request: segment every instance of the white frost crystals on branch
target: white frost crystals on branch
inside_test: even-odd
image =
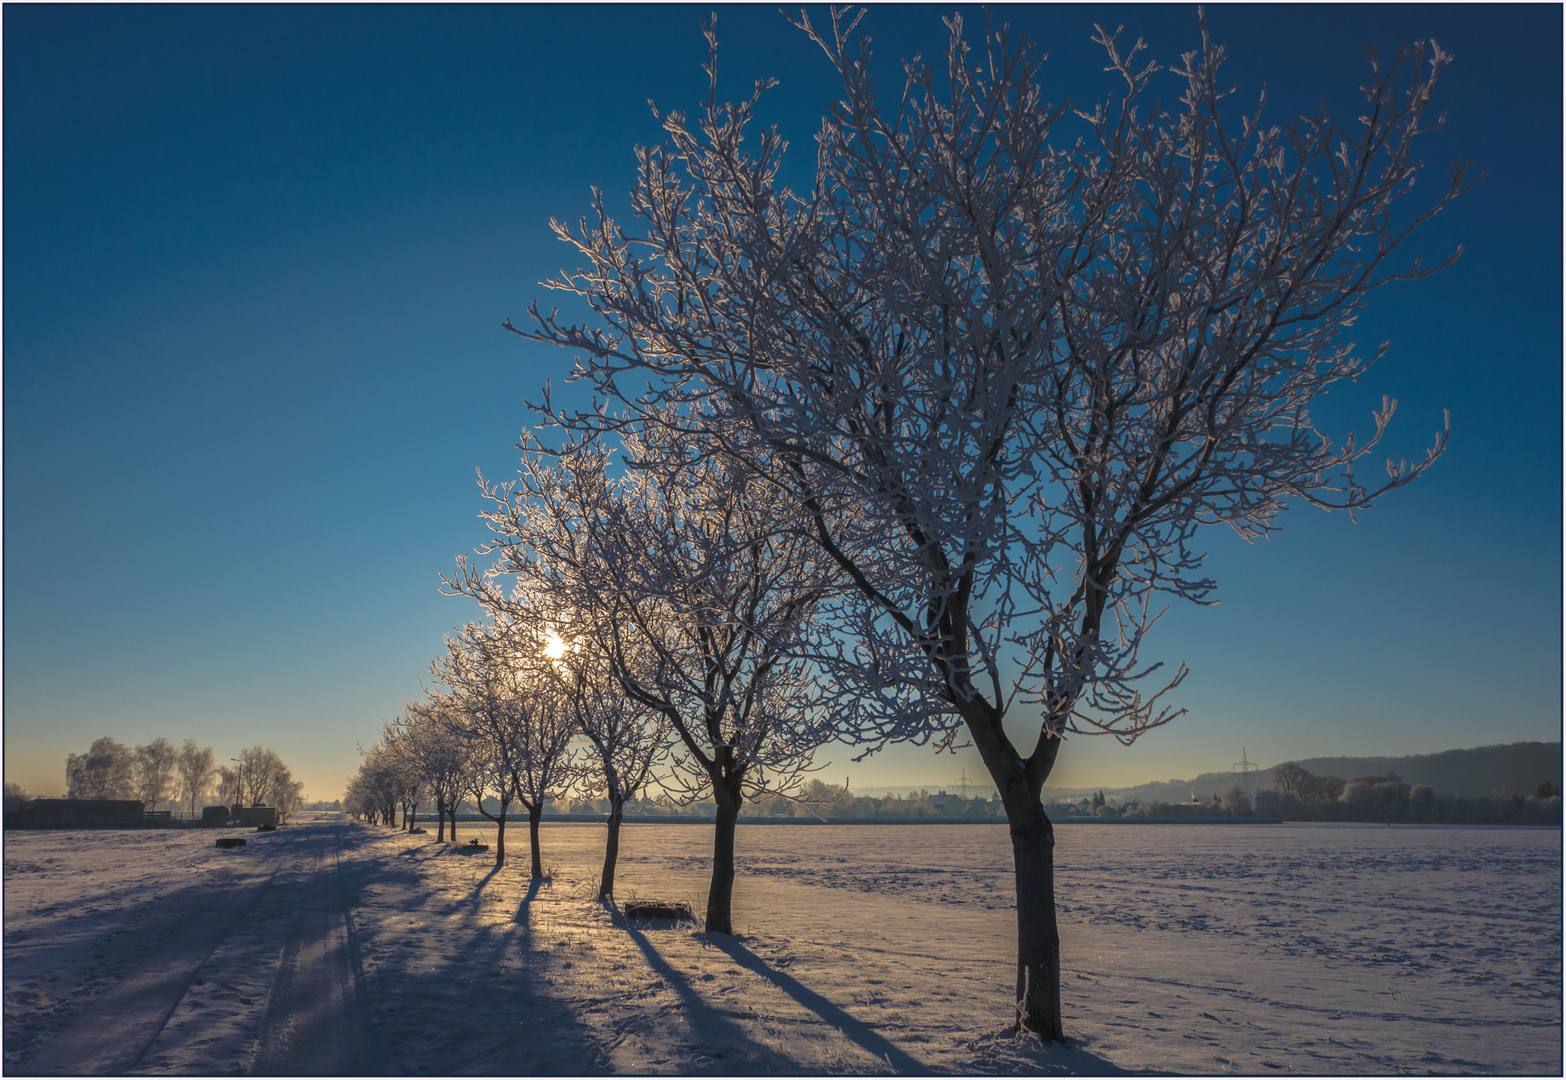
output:
[[[973,49],[954,15],[944,66],[909,63],[902,92],[879,99],[858,17],[834,10],[828,31],[796,19],[842,77],[843,98],[820,127],[814,187],[799,193],[779,180],[786,144],[777,130],[750,131],[763,83],[747,101],[724,105],[717,95],[715,35],[709,101],[697,115],[663,114],[664,145],[639,150],[631,233],[608,216],[601,198],[577,231],[554,224],[587,265],[550,284],[589,303],[601,326],[568,325],[534,307],[526,337],[575,349],[578,370],[618,412],[554,413],[555,422],[582,430],[657,424],[722,453],[805,510],[820,550],[858,597],[859,659],[884,657],[926,704],[907,713],[904,734],[942,719],[932,700],[959,714],[1006,802],[1017,862],[1021,1017],[1028,1027],[1061,1038],[1049,825],[1038,798],[1066,733],[1109,733],[1126,743],[1179,714],[1161,696],[1183,678],[1138,659],[1165,596],[1204,603],[1214,589],[1193,542],[1202,525],[1226,524],[1247,538],[1267,535],[1290,499],[1352,511],[1421,474],[1446,447],[1444,430],[1422,461],[1389,463],[1385,482],[1367,486],[1353,467],[1376,447],[1395,406],[1386,400],[1368,440],[1335,442],[1313,426],[1311,400],[1335,383],[1357,379],[1381,353],[1357,354],[1347,334],[1375,288],[1440,268],[1394,261],[1407,236],[1475,182],[1462,165],[1417,208],[1408,209],[1434,84],[1449,56],[1421,43],[1374,67],[1362,116],[1346,125],[1318,113],[1280,127],[1233,106],[1219,76],[1224,48],[1208,38],[1168,69],[1140,61],[1141,42],[1122,53],[1117,34],[1097,33],[1118,86],[1095,108],[1048,104],[1038,83],[1043,57],[1025,38],[989,27]],[[1015,747],[1002,721],[1025,710],[1039,718],[1034,747]]]

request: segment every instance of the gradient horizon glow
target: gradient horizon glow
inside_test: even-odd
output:
[[[538,283],[576,260],[547,230],[550,217],[576,221],[597,185],[619,207],[635,169],[632,148],[661,138],[647,104],[690,110],[704,99],[703,6],[77,6],[9,5],[4,10],[5,778],[43,795],[64,791],[64,757],[106,734],[128,744],[194,737],[224,759],[257,742],[275,748],[314,798],[333,799],[404,698],[418,697],[445,630],[479,615],[473,603],[438,593],[438,574],[485,539],[474,469],[501,480],[515,470],[513,443],[546,379],[564,401],[571,356],[505,334],[500,322],[554,302]],[[1210,6],[1206,18],[1244,103],[1268,85],[1268,117],[1280,123],[1325,101],[1348,116],[1370,69],[1361,48],[1433,36],[1455,58],[1436,91],[1448,125],[1424,143],[1433,184],[1451,157],[1474,158],[1490,177],[1421,233],[1410,253],[1464,255],[1436,277],[1380,291],[1358,329],[1362,348],[1391,347],[1363,382],[1319,401],[1318,422],[1335,437],[1366,430],[1383,393],[1401,400],[1386,452],[1417,458],[1451,409],[1452,447],[1429,474],[1359,517],[1296,508],[1273,541],[1248,546],[1226,531],[1207,534],[1219,607],[1174,606],[1148,642],[1163,659],[1192,668],[1178,698],[1190,713],[1130,746],[1076,737],[1064,748],[1050,786],[1118,786],[1227,769],[1242,753],[1264,766],[1317,755],[1406,754],[1561,736],[1561,7],[1559,6]],[[790,138],[793,175],[808,181],[816,124],[835,93],[825,59],[770,6],[717,8],[722,89],[736,99],[767,75],[782,79],[761,109]],[[1200,42],[1194,6],[1044,5],[993,9],[1049,50],[1047,94],[1092,102],[1115,88],[1089,38],[1095,21],[1146,38],[1161,63]],[[856,764],[842,748],[818,776],[865,789],[983,777],[977,757],[898,747]],[[866,17],[888,95],[900,86],[900,59],[941,52],[945,7],[879,6]],[[965,7],[972,42],[985,14]]]

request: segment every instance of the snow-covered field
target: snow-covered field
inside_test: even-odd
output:
[[[350,908],[370,1073],[874,1073],[878,1072],[1561,1073],[1562,867],[1560,830],[1330,825],[1218,826],[1063,825],[1057,832],[1066,1025],[1077,1044],[1063,1049],[993,1035],[1008,1018],[1014,926],[1004,825],[740,826],[734,939],[704,937],[691,925],[628,922],[592,901],[604,833],[597,825],[545,825],[544,856],[554,878],[542,886],[528,880],[525,823],[508,829],[509,866],[496,873],[489,855],[455,855],[426,837],[322,819],[254,839],[242,853],[217,852],[211,831],[5,833],[4,1070],[14,1076],[132,970],[144,970],[180,926],[218,914],[262,873],[278,876],[205,961],[133,1072],[240,1072],[255,1066],[272,974],[284,949],[306,871],[333,833]],[[688,900],[702,911],[711,831],[700,825],[627,825],[622,841],[618,895]],[[494,833],[464,825],[461,839]]]

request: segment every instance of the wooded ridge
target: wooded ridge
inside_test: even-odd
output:
[[[1469,796],[1488,795],[1506,785],[1522,793],[1532,792],[1547,781],[1561,789],[1563,771],[1562,742],[1527,742],[1450,750],[1437,753],[1396,757],[1322,757],[1296,760],[1294,764],[1313,774],[1347,779],[1357,776],[1395,772],[1409,785],[1425,785],[1442,795]],[[1204,773],[1192,779],[1172,779],[1123,788],[1044,788],[1045,803],[1087,798],[1099,790],[1117,800],[1181,802],[1189,800],[1193,791],[1204,800],[1231,784],[1243,781],[1253,792],[1273,786],[1273,772],[1280,764],[1243,776],[1235,771]]]

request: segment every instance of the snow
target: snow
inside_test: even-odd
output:
[[[507,829],[509,866],[389,829],[325,820],[282,828],[233,853],[215,850],[212,830],[5,833],[4,1071],[15,1074],[121,979],[152,962],[180,922],[215,912],[247,881],[276,869],[272,885],[209,957],[133,1072],[241,1072],[254,1066],[268,992],[322,834],[337,830],[366,1013],[368,1072],[399,1074],[1056,1072],[1296,1073],[1485,1072],[1561,1074],[1561,830],[1479,827],[1062,825],[1057,833],[1067,1049],[993,1034],[1008,1020],[1014,926],[1004,825],[740,825],[734,939],[708,938],[688,924],[629,922],[593,901],[604,833],[598,825],[546,824],[542,833],[549,883],[528,880],[525,825]],[[618,895],[688,900],[699,914],[704,905],[711,825],[626,825],[622,840]],[[495,833],[463,823],[462,840]]]

